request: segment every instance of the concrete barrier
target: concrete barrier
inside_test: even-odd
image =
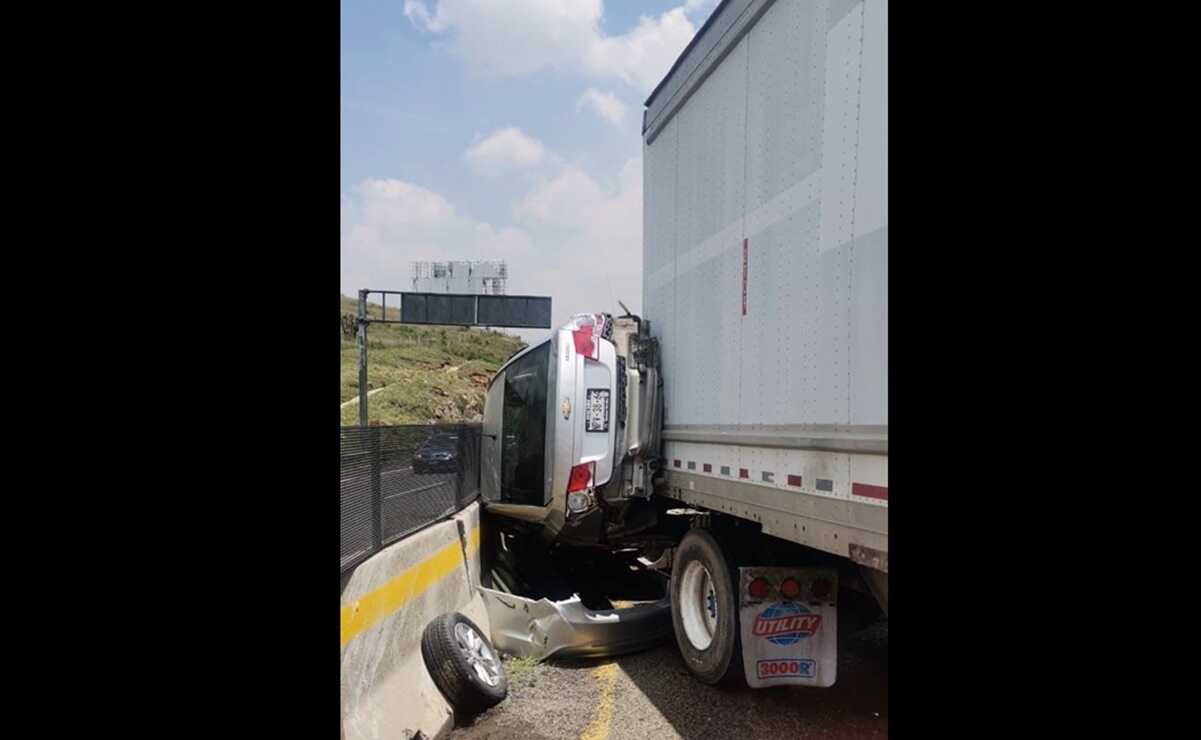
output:
[[[490,632],[486,609],[478,593],[480,528],[479,503],[474,503],[449,520],[427,527],[376,553],[356,568],[343,590],[341,601],[341,685],[343,736],[345,740],[407,740],[419,732],[427,738],[439,738],[453,727],[453,710],[430,678],[421,654],[420,641],[425,626],[439,614],[458,611],[475,621],[486,635]]]

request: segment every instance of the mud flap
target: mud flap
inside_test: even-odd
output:
[[[742,651],[746,681],[752,689],[786,684],[829,688],[837,678],[837,611],[838,575],[836,570],[820,568],[784,568],[750,567],[740,569],[739,605]],[[750,586],[758,579],[763,579],[753,590]]]

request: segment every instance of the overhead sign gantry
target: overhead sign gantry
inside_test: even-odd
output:
[[[371,323],[439,325],[514,328],[551,328],[551,297],[465,294],[430,293],[361,289],[358,296],[357,339],[360,355],[359,380],[359,426],[367,426],[367,328]],[[400,296],[400,319],[389,319],[386,314],[388,295]],[[377,293],[381,299],[381,318],[372,318],[367,313],[368,296]]]

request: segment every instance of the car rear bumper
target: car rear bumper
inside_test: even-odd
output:
[[[489,615],[492,642],[498,649],[517,656],[544,659],[550,657],[606,657],[632,652],[652,647],[670,639],[673,634],[669,591],[660,601],[639,604],[625,608],[592,611],[586,608],[577,595],[562,601],[543,599],[534,600],[479,586]]]

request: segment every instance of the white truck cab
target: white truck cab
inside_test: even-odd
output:
[[[648,324],[634,315],[580,314],[554,333],[552,337],[515,355],[496,373],[487,390],[483,428],[481,494],[490,513],[539,524],[553,537],[578,545],[602,545],[630,529],[629,505],[650,500],[653,474],[659,466],[658,445],[662,395],[658,367],[657,340],[650,337]]]

